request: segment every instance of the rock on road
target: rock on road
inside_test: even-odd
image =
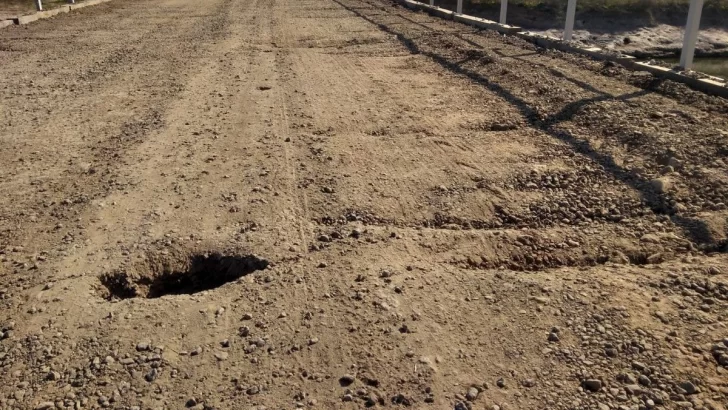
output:
[[[728,363],[726,225],[728,218],[728,102],[657,78],[416,13],[384,0],[116,0],[25,26],[0,30],[0,409],[216,409],[405,407],[443,409],[725,409]]]

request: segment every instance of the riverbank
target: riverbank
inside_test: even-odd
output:
[[[710,75],[728,79],[728,58],[722,57],[702,57],[694,59],[693,70]],[[679,62],[679,58],[665,58],[658,60],[670,66],[676,66]]]
[[[0,0],[0,20],[12,19],[16,17],[31,14],[36,12],[35,0]],[[47,10],[55,8],[68,4],[68,0],[42,0],[44,10]]]
[[[583,0],[578,3],[573,39],[584,44],[592,45],[645,59],[659,59],[667,62],[670,58],[678,58],[681,50],[688,7],[687,1],[668,3],[662,0],[640,1],[625,1],[618,7],[612,2],[592,3]],[[725,77],[728,70],[728,20],[728,0],[706,2],[701,21],[701,28],[696,46],[696,58],[710,58],[709,74]],[[516,25],[532,32],[562,38],[566,5],[565,1],[530,3],[526,1],[509,2],[507,20],[508,24]],[[497,21],[499,20],[500,6],[499,0],[464,2],[464,13]],[[436,1],[436,5],[455,10],[455,0]],[[726,64],[720,63],[724,57]]]

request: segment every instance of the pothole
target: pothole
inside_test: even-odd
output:
[[[226,254],[222,252],[213,251],[196,253],[182,252],[173,252],[166,254],[149,254],[147,260],[135,264],[127,268],[120,269],[104,274],[100,278],[101,283],[108,291],[106,298],[111,299],[148,298],[156,298],[167,295],[192,294],[216,288],[259,270],[265,269],[268,265],[268,261],[253,255],[246,255]]]

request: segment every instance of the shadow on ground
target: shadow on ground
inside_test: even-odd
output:
[[[650,181],[631,171],[617,164],[613,157],[592,147],[589,142],[578,138],[567,130],[556,128],[560,123],[572,119],[581,107],[601,101],[614,100],[627,100],[653,93],[662,81],[656,78],[642,90],[620,95],[612,95],[562,73],[557,73],[560,77],[588,91],[597,94],[597,96],[579,100],[565,105],[559,112],[543,119],[535,108],[500,84],[497,78],[488,77],[482,74],[463,67],[470,58],[455,61],[449,56],[433,51],[422,50],[420,38],[414,38],[397,29],[398,25],[388,24],[380,17],[398,18],[433,32],[439,31],[375,4],[365,3],[369,7],[350,7],[338,0],[332,1],[394,37],[413,54],[419,54],[427,57],[449,71],[466,77],[476,84],[489,90],[519,110],[529,125],[567,144],[577,153],[589,158],[617,180],[631,187],[639,192],[644,203],[656,214],[667,214],[675,225],[680,228],[686,238],[706,251],[726,251],[726,244],[715,240],[706,222],[701,219],[681,216],[673,213],[666,197],[655,192],[651,187]],[[465,39],[457,33],[446,33],[459,38],[476,48],[483,49],[480,45]],[[496,53],[498,50],[487,50]]]

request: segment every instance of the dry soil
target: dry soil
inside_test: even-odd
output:
[[[523,41],[437,19],[382,0],[127,0],[112,2],[0,32],[0,409],[289,409],[293,408],[534,409],[723,409],[728,403],[728,260],[725,255],[728,190],[728,101],[619,67],[535,47]]]

